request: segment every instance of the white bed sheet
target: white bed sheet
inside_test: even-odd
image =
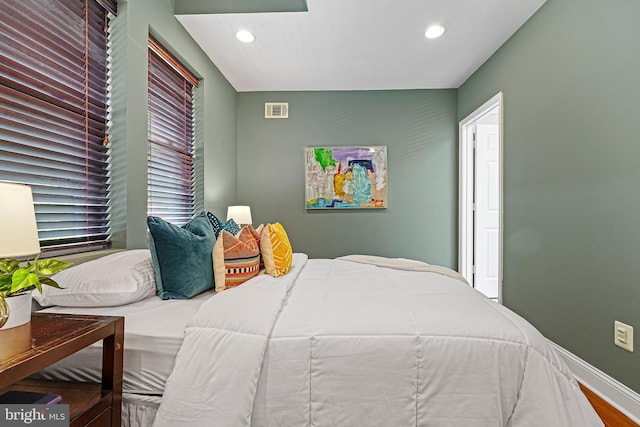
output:
[[[215,294],[207,292],[188,300],[162,300],[156,295],[128,305],[109,307],[81,308],[56,306],[42,310],[42,312],[115,316],[125,316],[124,368],[123,392],[150,395],[162,395],[166,381],[173,368],[175,358],[183,341],[185,327],[189,319],[196,313],[203,302]],[[38,378],[61,379],[79,381],[101,381],[102,342],[99,342],[53,365],[38,374]]]

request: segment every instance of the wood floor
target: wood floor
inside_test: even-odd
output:
[[[606,427],[640,427],[639,425],[632,421],[616,409],[593,392],[581,384],[579,385],[585,395],[600,417],[603,421]]]

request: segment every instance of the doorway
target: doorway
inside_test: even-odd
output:
[[[502,301],[502,242],[503,238],[502,167],[503,150],[502,137],[503,122],[502,107],[502,93],[500,92],[460,122],[459,127],[460,142],[459,149],[460,154],[459,171],[460,192],[459,245],[459,271],[473,287],[487,296],[498,301]]]

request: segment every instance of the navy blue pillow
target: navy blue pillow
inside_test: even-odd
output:
[[[170,299],[187,299],[212,288],[214,284],[212,253],[215,239],[212,227],[204,212],[180,228],[158,217],[151,216],[147,217],[147,223],[149,230],[149,243],[155,274],[158,294],[163,300]]]
[[[206,212],[207,217],[212,226],[216,240],[224,229],[235,236],[239,233],[241,229],[239,225],[232,218],[225,222],[223,222],[216,216],[210,212]]]

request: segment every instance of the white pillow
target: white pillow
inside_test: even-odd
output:
[[[75,307],[95,307],[124,305],[141,300],[156,293],[155,278],[150,251],[147,249],[120,251],[119,252],[68,268],[51,277],[64,289],[59,289],[44,285],[42,294],[36,290],[32,292],[33,297],[41,306],[45,307],[53,305]]]

